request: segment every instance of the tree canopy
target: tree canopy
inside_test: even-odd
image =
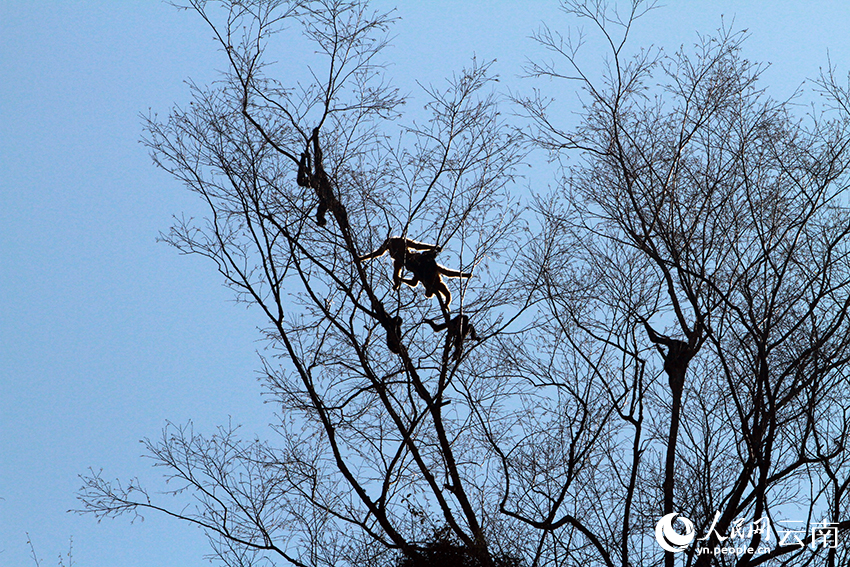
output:
[[[631,27],[654,6],[638,0],[619,10],[601,1],[565,1],[563,7],[611,46],[606,67],[598,73],[579,58],[582,39],[544,27],[534,36],[553,58],[528,64],[527,74],[580,90],[578,127],[559,127],[546,93],[519,86],[507,97],[497,89],[489,65],[475,60],[441,86],[425,86],[425,118],[405,107],[405,97],[390,83],[383,52],[394,19],[358,1],[234,1],[189,3],[213,31],[231,66],[217,84],[192,87],[193,100],[164,119],[148,117],[145,140],[157,165],[179,179],[209,207],[205,220],[182,219],[163,237],[180,251],[209,257],[240,300],[259,307],[266,316],[265,392],[278,409],[270,440],[245,440],[229,425],[209,435],[171,424],[145,447],[171,483],[172,500],[140,485],[89,475],[80,494],[86,510],[100,517],[155,510],[203,527],[224,564],[504,566],[846,564],[846,544],[815,546],[822,530],[847,531],[850,473],[847,361],[850,357],[847,167],[850,156],[850,91],[829,67],[816,82],[823,102],[802,114],[795,100],[774,100],[760,82],[763,67],[742,57],[745,34],[726,28],[674,53],[626,47]],[[547,190],[523,191],[518,167],[543,150],[566,161]],[[285,60],[305,81],[269,76],[270,53],[280,39],[311,44],[313,56]],[[667,552],[652,536],[672,513],[701,538]],[[729,543],[730,535],[745,551],[734,554],[699,553]],[[796,519],[804,522],[799,543],[785,537]]]

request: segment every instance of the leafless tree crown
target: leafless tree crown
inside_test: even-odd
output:
[[[509,126],[500,114],[489,65],[476,62],[441,86],[425,86],[427,119],[408,119],[403,98],[386,77],[383,58],[392,17],[357,1],[189,3],[211,28],[230,68],[212,87],[192,86],[193,101],[162,120],[149,116],[146,140],[157,165],[185,183],[209,208],[205,220],[180,220],[163,238],[181,251],[210,257],[238,298],[263,310],[270,355],[262,359],[267,391],[278,412],[274,441],[245,441],[229,425],[208,436],[174,424],[145,446],[171,482],[172,503],[133,481],[122,483],[89,474],[81,495],[86,510],[100,517],[156,510],[203,527],[224,564],[356,565],[575,566],[848,564],[846,545],[830,549],[780,543],[784,521],[803,520],[807,534],[820,519],[847,531],[850,475],[847,361],[850,357],[847,167],[850,159],[850,92],[828,68],[815,83],[827,102],[798,119],[798,104],[769,98],[759,80],[764,68],[741,57],[744,35],[725,28],[672,55],[656,48],[629,53],[628,37],[636,20],[655,6],[638,0],[619,10],[603,1],[564,1],[563,8],[591,28],[611,51],[601,75],[580,63],[585,35],[562,35],[546,26],[534,36],[553,58],[527,66],[528,75],[558,79],[568,94],[579,84],[582,113],[578,127],[558,127],[554,103],[541,94],[512,101],[528,121],[524,130]],[[532,146],[571,160],[555,190],[519,199],[517,167]],[[676,555],[664,552],[651,536],[659,517],[679,513],[710,538]],[[770,532],[749,534],[745,548],[771,542],[770,551],[729,556],[698,554],[734,529],[735,521],[770,519]],[[445,281],[453,302],[415,273],[438,258],[444,270],[466,276]],[[294,38],[299,30],[315,52],[297,55]]]

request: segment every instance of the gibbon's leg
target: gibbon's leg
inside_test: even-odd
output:
[[[455,361],[459,360],[462,352],[463,334],[465,320],[468,321],[468,317],[461,314],[450,320],[448,327],[448,334],[447,338],[454,347],[452,358]]]
[[[451,302],[451,293],[445,282],[442,280],[442,276],[449,278],[469,278],[474,274],[451,270],[436,263],[436,272],[434,284],[435,291],[443,295],[445,302],[445,310],[447,313]]]
[[[438,271],[432,272],[429,268],[424,274],[417,274],[425,289],[425,293],[426,297],[430,297],[437,296],[443,310],[447,315],[451,301],[451,292],[440,276]],[[427,275],[427,279],[422,277]]]
[[[327,203],[325,199],[320,196],[318,205],[316,213],[316,222],[319,227],[324,227],[326,224],[326,220],[325,215],[328,209]]]
[[[434,296],[436,291],[433,286],[425,286],[425,296],[429,298],[430,298]]]
[[[328,182],[321,164],[321,153],[316,140],[317,132],[314,130],[314,146],[316,154],[315,175],[311,172],[312,166],[309,151],[302,152],[299,163],[297,178],[297,185],[304,187],[310,187],[315,190],[319,201],[317,210],[316,219],[317,224],[321,227],[326,226],[326,220],[325,215],[328,209]]]
[[[455,319],[449,320],[444,323],[438,324],[434,321],[430,319],[424,319],[424,322],[428,323],[432,328],[434,332],[438,332],[447,329],[446,340],[444,348],[444,353],[447,353],[449,348],[453,345],[455,346],[455,353],[452,359],[457,360],[456,354],[457,352],[457,342],[455,337],[457,325],[456,326],[457,321]]]
[[[425,292],[426,297],[432,297],[435,292],[436,281],[439,280],[439,270],[434,258],[434,254],[428,253],[415,253],[407,257],[405,266],[413,275],[416,280],[422,282]]]
[[[459,315],[456,319],[459,324],[457,325],[456,346],[454,360],[459,360],[461,356],[463,347],[463,342],[467,337],[471,340],[479,341],[473,325],[469,321],[468,315]]]
[[[421,280],[414,274],[413,278],[407,279],[399,277],[399,282],[407,285],[412,288],[415,288]],[[396,291],[400,286],[395,287]],[[426,292],[426,296],[428,296],[427,291]]]
[[[409,283],[401,277],[401,273],[404,266],[404,262],[402,260],[394,259],[393,270],[393,290],[398,290],[402,282],[406,283],[412,287],[415,287],[418,282],[415,282],[412,284]]]
[[[456,361],[461,358],[463,350],[463,343],[468,334],[472,340],[478,340],[474,327],[470,324],[468,315],[461,314],[445,323],[438,324],[428,318],[423,321],[427,322],[432,328],[436,332],[447,329],[447,345],[454,345],[454,350],[452,359]]]
[[[443,280],[438,276],[435,283],[435,287],[432,291],[432,296],[435,291],[437,295],[442,297],[441,307],[444,307],[445,312],[448,312],[452,297],[449,289]],[[442,305],[443,301],[445,305]]]
[[[317,191],[320,202],[320,209],[317,213],[317,223],[321,226],[325,226],[325,212],[329,210],[337,221],[341,229],[346,229],[350,227],[348,220],[347,213],[344,207],[334,195],[333,188],[329,179],[322,169],[318,182],[319,187]]]
[[[425,289],[425,296],[430,298],[437,294],[443,312],[447,314],[451,299],[451,294],[447,286],[442,280],[440,276],[440,267],[433,261],[433,257],[421,258],[428,253],[418,254],[415,260],[406,264],[407,269],[413,273],[415,279],[421,282]]]
[[[455,362],[456,361],[460,360],[462,354],[463,346],[463,342],[464,338],[462,333],[458,332],[453,336],[454,342],[454,350],[452,358]]]
[[[434,321],[430,319],[424,319],[424,322],[428,323],[432,328],[434,332],[438,332],[442,330],[446,329],[449,324],[450,323],[442,323],[438,324]]]
[[[319,201],[316,216],[316,222],[318,226],[323,227],[326,225],[326,212],[330,209],[335,211],[337,204],[335,200],[330,182],[323,166],[322,155],[321,149],[319,143],[319,127],[314,129],[312,135],[314,164],[314,173],[312,181],[312,185],[316,192]],[[345,217],[340,214],[335,214],[335,217],[339,220]]]

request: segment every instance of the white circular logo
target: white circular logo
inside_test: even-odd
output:
[[[693,523],[689,519],[680,516],[676,513],[671,513],[662,517],[656,526],[655,531],[655,536],[658,543],[665,550],[671,552],[680,552],[686,549],[689,544],[693,541],[695,535]],[[685,534],[680,534],[674,529],[673,523],[678,515],[679,521],[685,526]]]

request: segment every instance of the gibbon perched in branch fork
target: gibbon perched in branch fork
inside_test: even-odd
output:
[[[642,323],[650,340],[661,355],[664,361],[663,367],[668,376],[668,380],[672,389],[680,391],[683,386],[684,373],[690,361],[696,354],[702,341],[701,337],[703,326],[701,319],[697,321],[695,328],[688,342],[668,337],[655,332],[647,320],[639,316],[638,321]],[[662,350],[661,346],[667,347],[667,351]]]
[[[441,277],[470,278],[473,273],[465,273],[449,269],[436,263],[436,256],[441,250],[440,246],[427,244],[400,237],[390,237],[376,250],[359,258],[360,262],[379,257],[388,252],[393,261],[393,289],[397,291],[402,283],[415,288],[420,281],[425,289],[426,298],[438,295],[438,299],[442,299],[441,305],[447,311],[451,301],[451,293]],[[408,280],[401,277],[401,272],[403,268],[411,272],[414,276]],[[424,252],[414,252],[410,250],[421,250]]]
[[[308,187],[314,189],[318,198],[318,205],[316,215],[316,224],[323,228],[326,224],[325,214],[329,209],[342,227],[348,227],[347,215],[344,208],[335,197],[331,183],[323,167],[322,154],[319,142],[319,127],[313,130],[310,140],[307,143],[307,147],[300,157],[297,175],[297,184],[302,187]],[[310,149],[311,141],[313,148],[313,155],[311,160]]]
[[[479,340],[479,339],[472,324],[470,324],[468,315],[460,314],[446,322],[439,324],[430,319],[425,319],[424,322],[428,323],[432,328],[434,332],[438,332],[447,328],[447,339],[450,344],[454,343],[454,352],[452,357],[455,361],[459,360],[462,354],[463,342],[468,335],[471,340]]]

